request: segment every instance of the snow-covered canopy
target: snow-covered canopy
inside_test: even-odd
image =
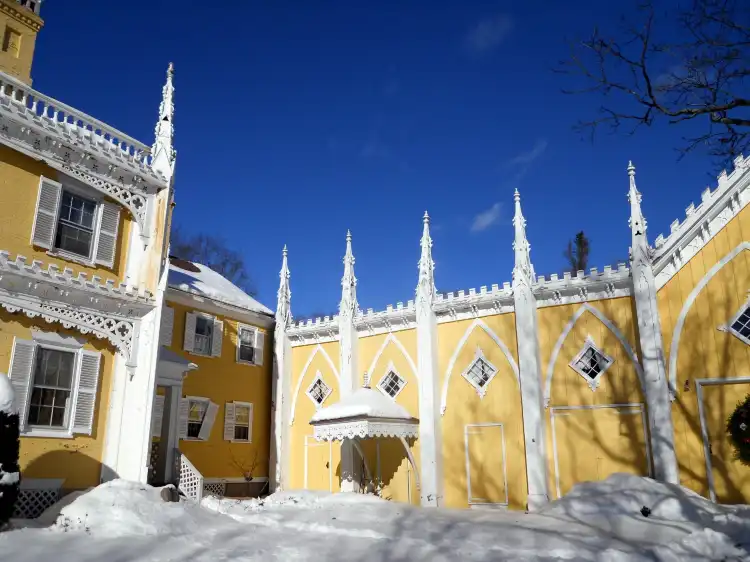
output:
[[[215,301],[266,315],[274,315],[271,310],[248,295],[242,290],[220,274],[205,265],[172,258],[170,262],[170,269],[168,279],[169,287],[211,299]]]
[[[358,389],[338,402],[316,412],[311,419],[316,439],[325,441],[372,437],[417,437],[419,420],[410,415],[406,409],[379,391],[366,386]]]
[[[177,353],[170,350],[164,346],[160,346],[158,353],[158,366],[157,371],[160,378],[170,379],[181,382],[185,374],[189,371],[198,369],[198,365],[186,359]]]

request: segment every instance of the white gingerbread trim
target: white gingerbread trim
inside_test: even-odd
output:
[[[565,340],[575,324],[586,311],[590,312],[602,322],[618,340],[625,350],[632,362],[638,376],[642,391],[645,398],[645,382],[642,368],[632,348],[615,324],[600,311],[588,303],[584,303],[573,315],[559,336],[551,355],[547,370],[547,379],[545,384],[544,397],[545,408],[548,408],[550,404],[552,382],[555,365]]]
[[[691,308],[698,296],[707,285],[712,278],[725,266],[736,257],[744,250],[750,250],[750,242],[742,242],[715,264],[704,276],[694,288],[684,303],[679,315],[673,332],[669,358],[669,381],[671,388],[671,392],[676,396],[678,391],[677,378],[677,363],[680,340],[686,319]]]
[[[420,425],[415,421],[411,423],[400,420],[373,420],[363,419],[344,422],[336,421],[317,424],[313,426],[314,438],[319,441],[341,441],[345,439],[386,437],[405,438],[417,438]]]
[[[313,403],[316,409],[317,410],[321,409],[324,403],[333,391],[333,389],[328,386],[323,379],[321,372],[317,371],[315,376],[312,382],[308,387],[306,391],[306,395]],[[313,395],[312,392],[314,388],[319,382],[325,389],[322,399],[319,403]]]
[[[418,379],[419,377],[417,367],[411,356],[396,335],[392,333],[389,333],[382,343],[374,357],[367,372],[372,374],[374,373],[378,362],[381,356],[387,347],[389,343],[393,343],[402,353],[408,362],[414,376]]]
[[[603,375],[612,365],[614,363],[614,359],[602,351],[595,343],[591,335],[588,335],[582,348],[569,364],[569,366],[585,380],[592,392],[598,388],[600,380]],[[593,378],[588,375],[578,368],[577,363],[582,359],[584,355],[590,348],[597,354],[606,360],[607,362],[606,366]]]
[[[293,425],[296,409],[297,400],[300,393],[301,385],[314,358],[317,353],[322,353],[326,361],[329,365],[338,383],[340,384],[340,378],[339,373],[330,357],[322,346],[319,343],[313,350],[306,363],[295,386],[290,413],[289,426]]]
[[[395,401],[398,396],[403,390],[407,384],[407,380],[399,374],[392,361],[389,361],[384,374],[377,384],[377,389],[387,397]],[[392,396],[386,391],[385,386],[386,380],[392,372],[400,382],[396,393]]]
[[[441,401],[441,415],[444,415],[447,405],[448,389],[454,366],[463,347],[474,329],[478,327],[483,329],[487,334],[498,346],[505,356],[513,371],[516,381],[520,389],[519,371],[518,366],[508,348],[501,338],[481,319],[477,318],[468,326],[464,334],[458,344],[449,362],[443,386]]]
[[[484,397],[491,382],[494,378],[498,371],[496,367],[485,357],[480,347],[478,345],[475,352],[474,359],[461,374],[464,379],[474,388],[481,400]],[[483,386],[479,386],[470,376],[469,373],[480,360],[491,369],[491,373]]]

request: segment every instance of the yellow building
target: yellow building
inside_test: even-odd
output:
[[[683,220],[672,223],[669,236],[658,236],[653,247],[648,244],[633,165],[628,166],[631,234],[630,263],[546,277],[535,275],[518,192],[515,197],[513,282],[441,295],[435,290],[429,220],[425,213],[415,300],[378,312],[358,308],[351,237],[347,237],[340,315],[294,323],[291,316],[290,276],[285,251],[277,309],[274,348],[276,366],[273,448],[275,487],[332,490],[377,490],[386,498],[428,506],[471,507],[489,506],[534,510],[567,493],[575,483],[626,472],[684,485],[718,502],[745,503],[750,499],[750,469],[733,460],[733,452],[724,429],[727,417],[750,388],[750,242],[750,160],[739,157],[731,174],[721,173],[716,189],[703,192],[700,205],[690,205]],[[327,408],[338,403],[350,405],[366,373],[374,386],[420,421],[418,435],[404,447],[396,441],[400,429],[382,430],[382,437],[348,431],[356,424],[373,419],[342,417],[334,429]],[[328,426],[325,432],[317,432],[322,410]]]
[[[36,34],[42,25],[38,0],[0,0],[0,19],[4,40],[0,57],[0,372],[8,374],[15,391],[21,426],[21,495],[17,507],[18,515],[36,515],[64,492],[89,487],[116,476],[145,482],[147,476],[152,399],[156,377],[157,347],[151,342],[159,327],[166,278],[166,252],[174,164],[173,135],[172,72],[170,67],[164,89],[152,148],[84,113],[31,88],[31,70]]]
[[[184,494],[199,499],[204,492],[234,496],[257,495],[267,489],[268,483],[271,394],[273,312],[250,297],[221,275],[204,265],[172,258],[159,337],[160,353],[152,423],[152,483],[177,481]],[[179,464],[179,474],[173,470]]]

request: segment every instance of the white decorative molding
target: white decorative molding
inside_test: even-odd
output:
[[[492,363],[487,360],[479,346],[477,346],[474,359],[462,373],[462,377],[474,388],[481,400],[484,397],[491,382],[494,378],[498,371],[496,367]],[[479,363],[482,363],[491,369],[489,375],[483,385],[478,384],[470,375],[470,371]]]
[[[339,373],[330,357],[321,345],[317,345],[311,353],[297,381],[293,395],[290,413],[289,426],[293,424],[295,416],[297,400],[299,395],[302,382],[315,356],[319,353],[321,353],[330,367],[337,381],[340,385],[340,378]]]
[[[508,347],[498,335],[481,319],[477,318],[468,326],[452,355],[448,365],[442,391],[441,406],[441,415],[444,415],[446,410],[449,385],[455,364],[460,353],[474,329],[478,327],[484,330],[490,338],[494,341],[505,356],[513,371],[516,381],[520,388],[519,368]]]
[[[750,250],[750,242],[742,242],[715,264],[703,277],[693,289],[687,298],[684,302],[673,331],[672,340],[669,357],[669,383],[671,388],[671,392],[676,395],[679,390],[677,382],[677,363],[679,350],[680,340],[687,316],[691,308],[698,296],[707,285],[712,278],[725,266],[736,257],[744,250]]]
[[[573,315],[566,325],[558,338],[551,354],[547,369],[547,375],[545,384],[544,399],[545,407],[549,407],[550,403],[552,383],[555,365],[565,340],[576,323],[581,317],[587,311],[594,315],[598,320],[602,322],[622,345],[635,368],[642,390],[645,395],[645,384],[643,370],[631,346],[614,323],[599,310],[588,303],[584,303]]]
[[[416,365],[412,358],[396,335],[390,332],[387,337],[383,341],[380,347],[376,353],[367,371],[367,373],[373,374],[379,360],[389,343],[393,343],[401,352],[408,362],[414,376],[418,379],[418,370]]]
[[[600,379],[603,375],[614,363],[614,359],[605,353],[597,346],[592,337],[588,335],[581,350],[568,365],[585,380],[592,392],[598,388]],[[595,355],[605,360],[606,364],[593,378],[577,366],[589,350],[592,350]]]
[[[319,441],[341,441],[345,439],[386,437],[405,438],[414,438],[418,436],[419,430],[418,423],[407,423],[398,420],[388,421],[376,421],[364,419],[345,422],[338,421],[327,423],[321,423],[313,426],[314,438]]]
[[[407,383],[406,379],[399,374],[392,361],[390,361],[387,366],[384,374],[381,378],[377,385],[378,390],[390,399],[395,400],[397,397],[403,390]],[[391,377],[391,373],[396,378],[398,385],[394,395],[389,394],[387,391],[388,382]]]

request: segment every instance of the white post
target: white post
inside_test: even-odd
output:
[[[439,409],[439,380],[437,354],[437,321],[433,306],[436,292],[434,280],[434,262],[431,255],[432,242],[429,230],[429,214],[425,212],[423,220],[423,232],[421,240],[421,254],[418,268],[419,272],[415,303],[417,324],[419,400],[419,434],[421,469],[421,482],[420,491],[421,505],[435,507],[441,504],[443,497],[443,463],[441,429],[441,415]]]
[[[632,242],[631,253],[631,274],[638,326],[639,339],[642,353],[641,361],[645,378],[645,389],[655,478],[670,483],[679,484],[679,471],[675,452],[674,433],[671,412],[671,400],[665,366],[663,342],[656,299],[656,289],[651,260],[652,249],[648,246],[646,221],[641,210],[641,195],[636,188],[635,177],[635,168],[630,161],[628,168],[629,182],[629,199],[631,207],[630,225]]]
[[[527,507],[528,511],[536,511],[549,501],[546,455],[545,451],[546,443],[545,438],[543,396],[541,385],[541,376],[536,308],[536,300],[531,287],[536,278],[530,258],[530,245],[527,239],[525,230],[526,222],[521,211],[520,194],[515,190],[515,215],[513,221],[515,232],[514,248],[515,262],[513,273],[513,288],[521,389],[521,391],[528,492]]]

